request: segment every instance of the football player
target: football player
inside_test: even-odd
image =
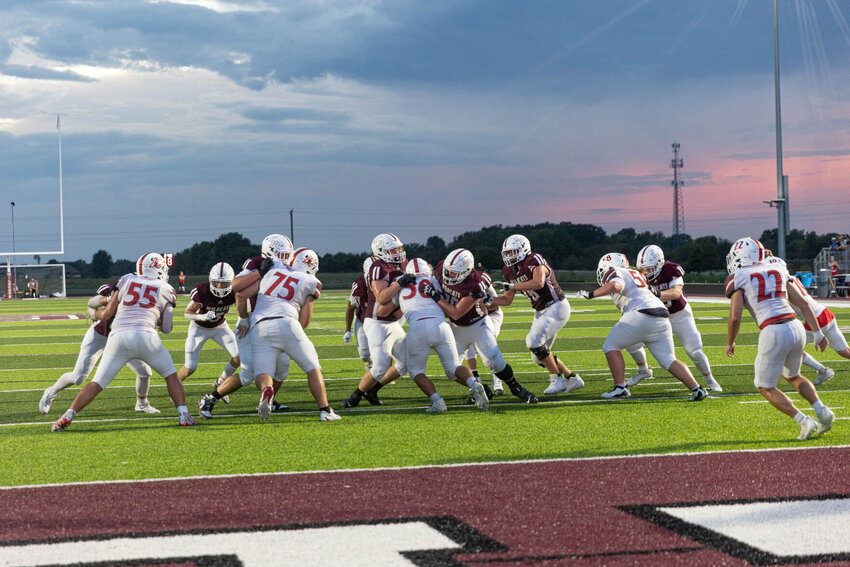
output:
[[[195,426],[195,421],[189,413],[185,401],[185,394],[169,352],[165,348],[157,332],[157,326],[167,335],[172,329],[172,311],[175,306],[176,294],[174,288],[167,283],[168,271],[165,258],[160,254],[147,253],[138,260],[136,274],[127,274],[120,279],[103,315],[106,320],[114,319],[104,351],[103,361],[98,367],[93,379],[81,389],[64,415],[52,425],[53,432],[63,431],[70,425],[76,414],[89,404],[105,388],[109,385],[119,371],[129,360],[140,359],[148,364],[165,378],[169,395],[177,408],[180,426]]]
[[[470,347],[474,346],[487,366],[500,381],[504,382],[515,396],[527,403],[538,403],[537,397],[516,380],[512,368],[503,357],[496,340],[496,330],[491,319],[488,315],[488,304],[497,307],[490,294],[491,283],[488,277],[478,271],[474,270],[475,262],[473,254],[468,250],[462,248],[451,251],[443,261],[437,265],[437,274],[445,299],[439,303],[451,321],[450,327],[460,356],[467,352]]]
[[[499,336],[504,317],[501,307],[491,304],[485,306],[492,325],[495,338]],[[466,363],[472,372],[474,377],[480,378],[477,367],[477,353],[474,345],[471,344],[466,354]],[[487,294],[492,298],[496,297],[497,293],[492,285],[492,281],[489,275],[479,261],[475,269],[481,274],[482,278],[488,286]],[[502,381],[491,371],[492,385],[492,393],[497,396],[503,395],[504,389]]]
[[[366,371],[371,367],[371,361],[367,340],[363,326],[363,321],[365,317],[365,310],[368,300],[368,291],[365,276],[373,261],[371,257],[367,257],[363,265],[363,275],[359,277],[352,283],[351,290],[346,308],[345,321],[345,331],[343,337],[344,343],[350,343],[352,338],[352,322],[354,326],[354,334],[359,355],[365,366]]]
[[[101,318],[111,296],[118,287],[106,282],[98,288],[97,294],[88,301],[88,310],[92,323],[83,338],[77,360],[73,370],[62,375],[53,385],[45,390],[39,404],[39,410],[43,415],[49,412],[53,401],[59,392],[73,385],[80,385],[88,378],[103,353],[111,328],[112,321]],[[135,411],[153,414],[161,413],[148,400],[149,385],[151,376],[151,368],[139,359],[128,360],[127,365],[136,375],[136,392],[137,396]]]
[[[226,315],[235,301],[235,295],[232,291],[232,283],[234,276],[233,268],[225,262],[218,262],[210,271],[208,281],[197,284],[190,292],[191,303],[186,308],[184,316],[191,321],[185,344],[185,361],[183,367],[178,370],[178,376],[182,382],[194,373],[197,368],[201,351],[204,344],[211,339],[225,349],[231,357],[218,379],[214,382],[214,386],[221,384],[223,380],[234,374],[240,363],[236,336],[226,323]],[[224,399],[226,403],[230,400]]]
[[[260,278],[259,269],[265,259],[287,263],[291,260],[294,251],[291,241],[285,236],[278,234],[269,234],[261,243],[261,255],[248,258],[244,263],[241,272],[234,277],[231,285],[232,293],[236,293],[235,303],[238,317],[235,333],[239,354],[240,370],[238,374],[233,374],[214,387],[213,391],[200,399],[198,403],[201,417],[208,419],[212,417],[212,411],[218,400],[224,400],[226,404],[230,394],[255,381],[255,376],[251,363],[252,352],[250,315],[256,300],[256,288]],[[282,352],[279,367],[281,371],[273,378],[273,389],[276,395],[287,376],[289,361],[286,354]],[[272,400],[272,413],[288,412],[289,407]]]
[[[401,316],[399,311],[386,315],[378,315],[379,305],[389,303],[398,292],[399,287],[395,279],[403,274],[406,263],[406,253],[402,242],[396,235],[389,233],[381,233],[374,238],[371,245],[373,261],[366,274],[367,298],[363,326],[367,338],[372,365],[363,376],[354,392],[340,404],[345,408],[357,407],[364,396],[371,405],[382,405],[377,393],[382,387],[398,378],[400,374],[405,374],[406,348],[404,344],[404,331],[398,321]],[[393,359],[397,362],[393,366]]]
[[[322,284],[315,276],[319,267],[319,258],[313,250],[301,248],[294,252],[290,265],[277,260],[265,259],[258,271],[260,277],[255,308],[251,314],[252,338],[252,364],[257,384],[262,390],[258,413],[261,419],[267,420],[271,412],[274,393],[272,385],[273,379],[280,371],[280,354],[285,352],[306,374],[309,387],[319,409],[320,421],[334,421],[342,418],[329,407],[324,381],[315,347],[304,331],[311,321],[314,301],[320,297]]]
[[[460,384],[470,388],[476,405],[482,412],[488,408],[489,400],[482,384],[472,376],[471,370],[461,364],[452,331],[446,322],[442,309],[433,299],[440,299],[438,281],[433,277],[431,267],[424,259],[416,258],[407,263],[406,272],[395,281],[400,287],[389,303],[379,307],[379,313],[389,313],[400,307],[408,323],[408,331],[406,339],[407,363],[411,377],[420,389],[431,400],[431,405],[426,411],[430,413],[441,413],[447,410],[446,404],[426,374],[427,360],[431,349],[437,352],[446,375]]]
[[[624,358],[621,351],[640,343],[645,344],[660,364],[691,390],[690,401],[701,401],[707,397],[707,393],[696,381],[687,366],[675,357],[672,330],[667,309],[658,297],[651,292],[645,277],[638,270],[631,268],[623,254],[609,252],[600,259],[597,269],[597,283],[601,286],[592,291],[580,290],[578,296],[587,299],[609,295],[621,311],[622,316],[609,333],[603,345],[603,350],[614,381],[614,388],[601,396],[606,399],[627,398],[631,395],[626,383]]]
[[[662,249],[655,245],[648,245],[641,249],[637,257],[636,266],[646,278],[651,290],[665,305],[669,312],[669,319],[674,335],[679,338],[686,353],[705,378],[708,388],[716,392],[722,392],[722,387],[713,376],[708,359],[703,350],[702,338],[696,326],[692,309],[683,292],[685,270],[679,265],[665,259]],[[628,380],[628,386],[636,386],[643,378],[651,377],[651,370],[648,374],[639,372]]]
[[[578,374],[574,373],[550,351],[558,334],[570,318],[570,305],[556,279],[554,271],[540,254],[532,252],[530,242],[524,235],[514,234],[505,239],[502,248],[504,282],[494,282],[495,289],[505,292],[492,302],[499,306],[507,306],[511,304],[517,291],[527,296],[535,310],[534,321],[526,339],[526,345],[532,354],[532,360],[548,370],[550,377],[550,385],[543,392],[548,395],[571,392],[584,386],[584,382]]]
[[[814,312],[822,332],[826,337],[831,348],[843,358],[850,358],[850,348],[838,325],[835,315],[825,306],[815,300],[797,278],[789,274],[788,283],[789,287],[794,287]],[[818,386],[834,377],[834,371],[819,362],[804,350],[802,364],[817,370],[817,376],[813,383]],[[784,260],[772,255],[771,251],[766,248],[765,252],[768,256],[765,261],[766,264],[779,264],[787,270]],[[814,335],[808,323],[804,321],[804,327],[806,331],[807,343],[814,343]],[[803,318],[803,314],[799,307],[792,303],[791,305],[798,317]]]
[[[727,270],[729,274],[725,284],[725,293],[730,299],[730,309],[728,321],[727,356],[733,357],[735,353],[735,340],[739,332],[744,306],[750,311],[760,330],[754,382],[760,393],[773,407],[795,420],[801,426],[797,440],[807,440],[815,434],[825,433],[831,429],[834,418],[833,412],[820,401],[815,386],[799,372],[806,340],[804,327],[796,318],[792,304],[798,307],[812,331],[815,348],[823,351],[827,345],[827,340],[820,328],[816,315],[795,286],[788,286],[789,274],[783,265],[765,263],[764,246],[757,240],[747,237],[736,240],[727,256]],[[786,394],[777,388],[780,375],[814,408],[817,420],[803,414]]]

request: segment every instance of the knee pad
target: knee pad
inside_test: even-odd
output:
[[[513,372],[512,367],[508,364],[500,371],[494,373],[500,380],[508,380],[513,378]]]
[[[529,348],[532,354],[536,357],[537,361],[541,362],[549,356],[550,352],[548,348],[544,345],[541,346]]]

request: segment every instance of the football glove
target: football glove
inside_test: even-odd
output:
[[[578,291],[576,296],[579,298],[583,298],[588,300],[592,300],[594,298],[592,292],[587,290],[582,289]]]
[[[350,343],[351,341],[351,331],[345,331],[344,336],[343,334],[343,339],[345,343]]]
[[[269,258],[263,258],[263,259],[258,269],[261,278],[265,276],[272,268],[275,262]]]
[[[429,297],[436,302],[439,302],[442,298],[440,292],[432,285],[426,281],[421,285],[421,292],[425,295]]]
[[[210,322],[214,321],[218,318],[218,314],[213,311],[209,311],[204,314],[204,319],[205,321]]]
[[[396,281],[400,287],[404,288],[416,281],[416,276],[412,274],[405,274],[399,277]]]
[[[497,291],[509,291],[514,289],[515,284],[507,282],[501,281],[492,282],[494,287]]]

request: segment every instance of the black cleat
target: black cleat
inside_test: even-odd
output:
[[[373,406],[378,406],[383,405],[382,401],[380,400],[376,391],[371,389],[363,393],[363,397]]]
[[[347,399],[343,400],[340,404],[342,408],[356,408],[359,404],[363,395],[363,393],[356,389]]]
[[[213,417],[212,412],[214,406],[217,401],[210,393],[201,398],[198,403],[200,416],[206,419],[210,419]]]
[[[289,406],[281,403],[279,403],[274,400],[273,399],[271,407],[271,413],[284,413],[290,411]]]
[[[539,402],[537,396],[523,387],[517,391],[512,393],[517,397],[527,404],[535,404]]]

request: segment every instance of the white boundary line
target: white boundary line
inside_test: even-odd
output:
[[[166,482],[177,482],[189,480],[203,480],[276,476],[280,477],[298,475],[343,474],[367,472],[371,473],[376,472],[478,467],[501,465],[508,466],[534,464],[606,461],[621,459],[668,458],[675,457],[700,457],[706,455],[741,454],[755,454],[786,451],[839,450],[850,449],[850,444],[823,447],[803,446],[797,447],[724,450],[687,453],[646,454],[544,459],[529,459],[510,461],[492,461],[469,463],[439,464],[390,467],[360,468],[312,471],[291,471],[252,473],[242,473],[215,475],[200,475],[181,477],[171,477],[130,480],[131,479],[106,480],[40,484],[0,487],[0,491],[7,491],[38,488],[47,488],[77,486],[89,486],[109,484],[149,483]]]

